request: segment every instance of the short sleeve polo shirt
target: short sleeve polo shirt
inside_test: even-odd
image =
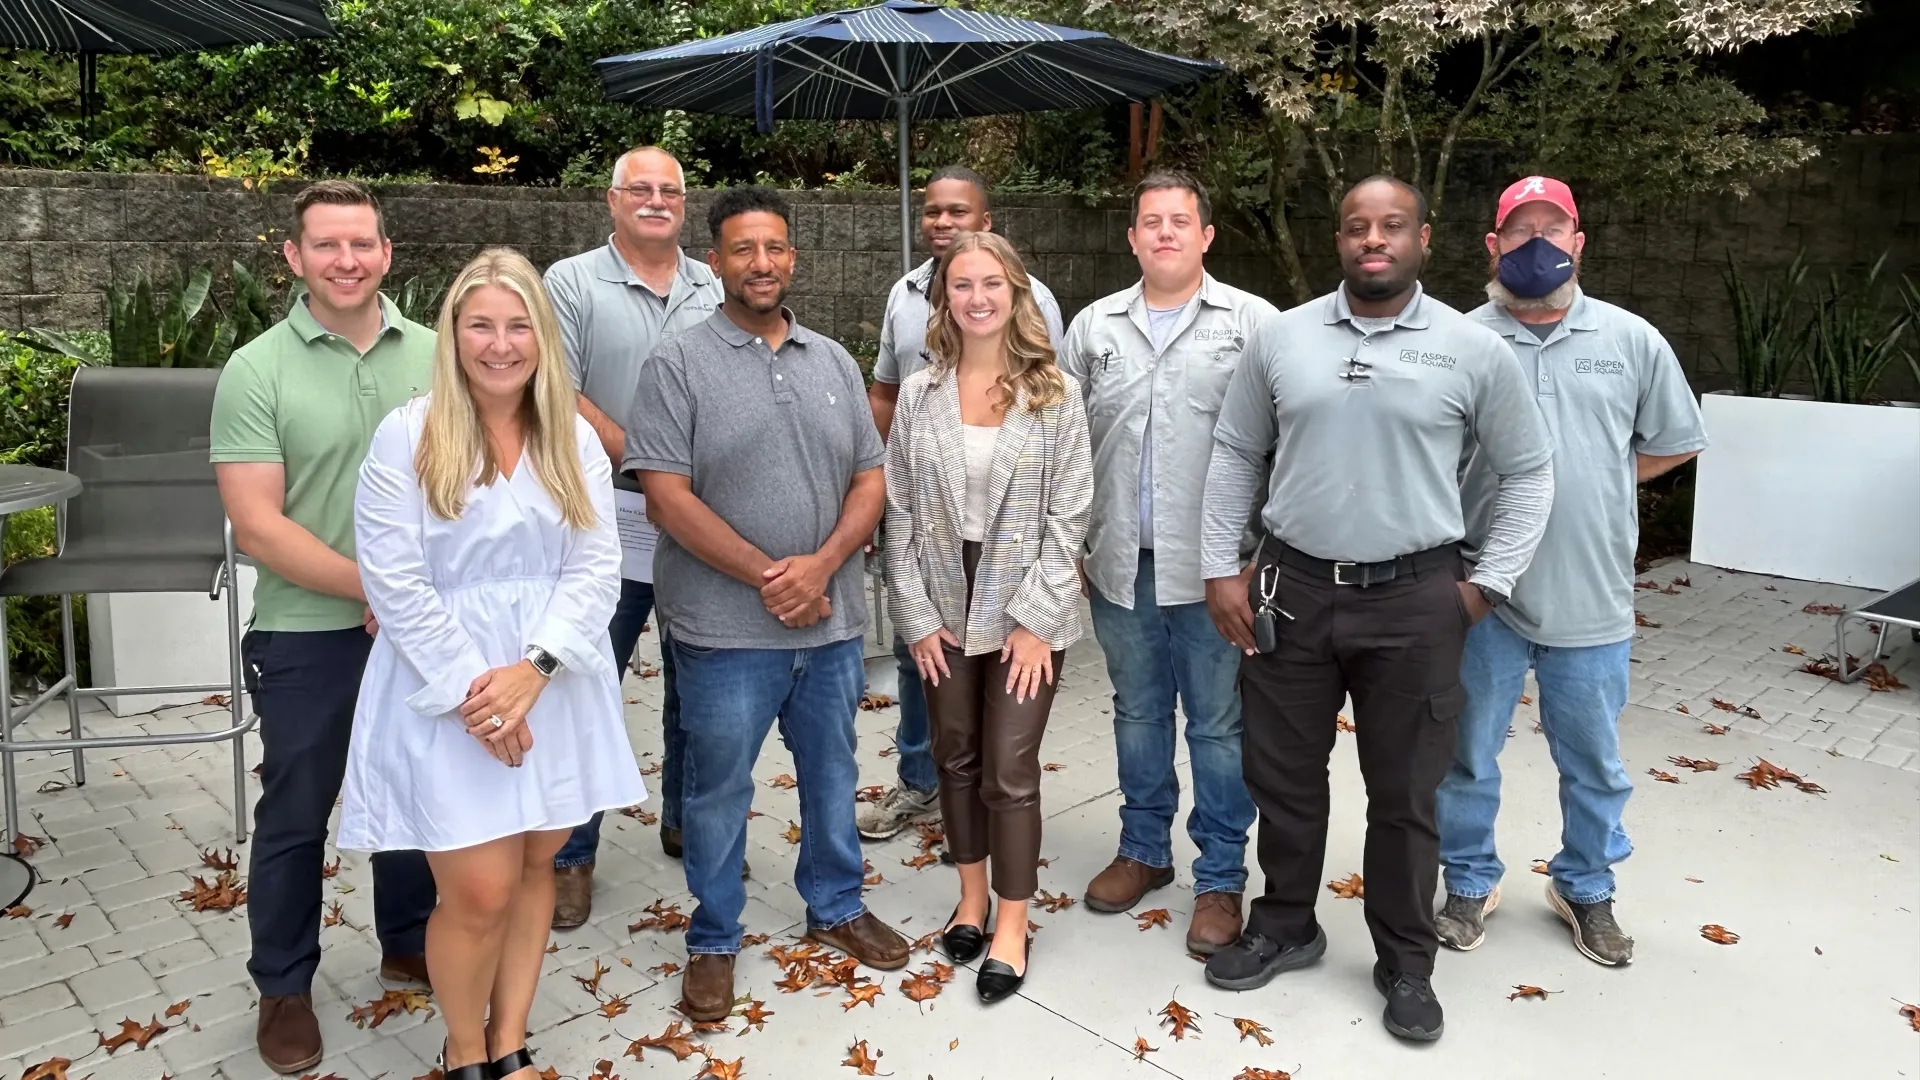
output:
[[[930,258],[895,282],[888,295],[873,376],[876,382],[898,384],[931,362],[926,345],[926,334],[931,312],[929,292],[938,261]],[[1047,324],[1050,340],[1056,351],[1060,350],[1063,331],[1062,317],[1057,300],[1045,284],[1037,277],[1029,275],[1035,301]]]
[[[576,388],[597,408],[617,423],[623,423],[631,409],[640,367],[662,338],[704,321],[715,312],[724,298],[722,286],[709,267],[682,254],[668,296],[662,297],[639,278],[610,240],[603,247],[553,263],[543,279],[560,324],[567,361]]]

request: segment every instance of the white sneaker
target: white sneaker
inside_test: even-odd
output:
[[[890,789],[880,800],[863,811],[857,818],[857,830],[864,839],[883,840],[892,837],[917,822],[932,820],[940,816],[937,789],[923,792],[902,786]]]

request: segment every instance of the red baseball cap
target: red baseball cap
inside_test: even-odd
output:
[[[1506,189],[1499,199],[1495,225],[1497,230],[1513,210],[1521,205],[1532,202],[1547,202],[1559,208],[1577,221],[1579,216],[1571,190],[1563,181],[1543,176],[1530,176],[1517,181]]]

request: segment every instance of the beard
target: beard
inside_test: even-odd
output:
[[[758,302],[749,296],[744,287],[737,289],[730,287],[723,281],[723,289],[727,298],[758,314],[766,314],[778,310],[783,306],[789,287],[783,284],[765,303]]]
[[[1550,311],[1570,308],[1575,298],[1575,292],[1580,283],[1580,256],[1573,253],[1573,273],[1567,281],[1546,295],[1538,298],[1526,298],[1517,296],[1500,281],[1498,276],[1499,258],[1498,254],[1489,254],[1489,280],[1485,288],[1486,295],[1494,303],[1511,311]]]

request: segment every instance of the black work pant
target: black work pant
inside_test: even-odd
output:
[[[361,627],[330,631],[249,631],[243,640],[243,660],[262,739],[261,794],[254,811],[247,907],[253,946],[248,968],[263,997],[308,993],[319,964],[324,859],[329,818],[343,785],[359,683],[373,640]],[[424,953],[426,923],[436,903],[436,890],[425,855],[419,851],[380,852],[372,856],[376,931],[385,955],[412,956]]]
[[[1458,673],[1469,619],[1456,587],[1464,572],[1456,556],[1430,569],[1364,588],[1339,584],[1282,564],[1273,601],[1295,618],[1281,618],[1276,650],[1243,659],[1244,776],[1259,812],[1257,852],[1267,891],[1250,902],[1248,928],[1284,944],[1303,944],[1316,934],[1315,905],[1322,892],[1330,801],[1328,767],[1344,696],[1352,696],[1360,765],[1367,796],[1367,830],[1363,866],[1365,915],[1379,959],[1398,972],[1430,976],[1437,947],[1432,908],[1438,873],[1436,791],[1453,757],[1456,723],[1465,698]]]

